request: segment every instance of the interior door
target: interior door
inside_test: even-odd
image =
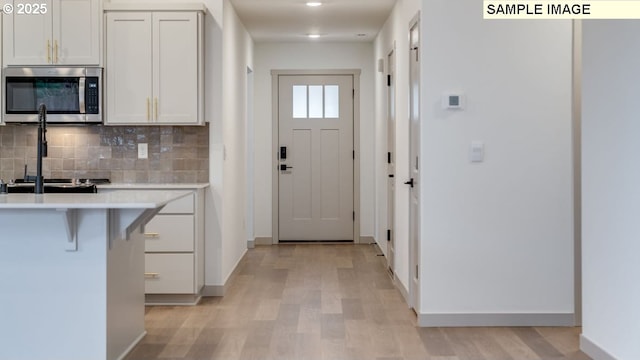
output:
[[[395,116],[395,53],[392,51],[388,56],[388,76],[387,83],[388,87],[387,100],[388,104],[387,109],[388,114],[387,137],[387,167],[388,171],[387,186],[387,222],[388,226],[387,235],[387,259],[389,272],[394,273],[395,250],[395,185],[396,181],[395,174],[395,139],[396,133],[395,129],[396,125]]]
[[[353,196],[353,169],[354,165],[353,130],[353,75],[279,75],[278,84],[279,150],[278,154],[279,218],[279,241],[320,241],[353,240],[354,213]]]
[[[410,147],[409,151],[410,159],[410,179],[407,183],[410,187],[409,231],[410,243],[410,290],[411,306],[418,313],[420,291],[419,274],[420,242],[420,180],[419,164],[420,142],[420,82],[419,61],[420,57],[419,40],[420,35],[419,20],[410,28],[410,123]]]

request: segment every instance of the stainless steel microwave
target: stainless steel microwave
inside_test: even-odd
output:
[[[38,121],[38,109],[41,104],[45,104],[47,109],[47,123],[102,123],[102,68],[94,67],[72,67],[68,68],[54,67],[32,67],[28,68],[12,67],[5,67],[3,71],[3,115],[5,122],[29,123]]]

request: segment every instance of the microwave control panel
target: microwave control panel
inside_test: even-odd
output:
[[[86,114],[100,114],[99,103],[99,77],[86,77],[85,84],[85,108]]]

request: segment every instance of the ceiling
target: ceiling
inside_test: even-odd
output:
[[[372,41],[390,14],[397,0],[316,0],[324,2],[322,6],[314,7],[306,6],[306,0],[230,0],[243,24],[256,42],[287,42],[310,41],[360,41],[365,42]],[[320,39],[309,39],[306,34],[321,34]]]

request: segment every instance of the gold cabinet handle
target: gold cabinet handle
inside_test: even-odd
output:
[[[150,119],[150,100],[148,97],[146,100],[147,119],[149,121]]]
[[[145,272],[144,275],[145,279],[156,279],[160,277],[160,275],[159,273]]]
[[[158,233],[145,232],[144,235],[147,238],[156,238],[160,237],[160,234]]]
[[[54,63],[58,63],[58,43],[56,39],[54,42]]]
[[[158,119],[158,101],[157,96],[154,100],[154,104],[155,118],[156,122]]]
[[[50,40],[47,40],[47,62],[50,63],[51,63],[51,51]]]

